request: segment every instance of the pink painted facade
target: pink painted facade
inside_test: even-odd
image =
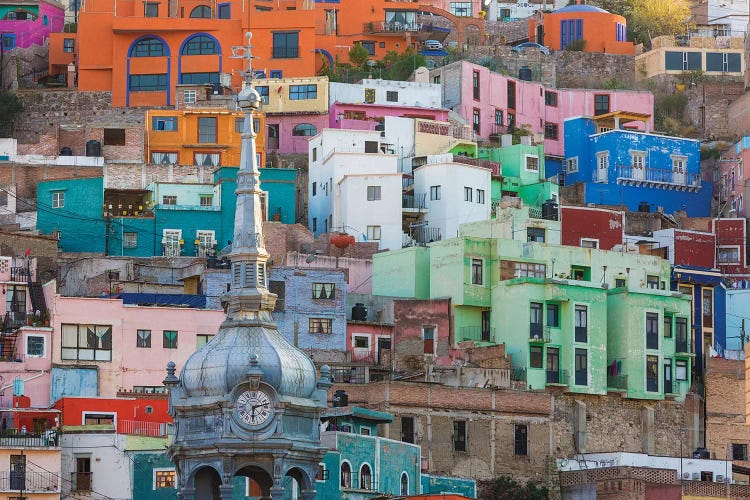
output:
[[[288,115],[270,114],[266,116],[267,141],[266,144],[267,153],[274,151],[280,154],[286,154],[295,153],[308,155],[308,142],[311,136],[300,136],[294,135],[294,130],[297,125],[304,124],[309,124],[314,126],[318,132],[328,126],[328,114],[314,114],[297,113]],[[278,138],[272,137],[276,134],[275,130],[278,130]]]
[[[105,397],[113,397],[121,390],[129,391],[136,386],[161,386],[167,362],[174,361],[179,372],[187,358],[197,349],[200,342],[215,334],[225,317],[224,311],[218,310],[160,307],[146,307],[123,305],[122,300],[93,298],[65,297],[56,295],[53,312],[53,346],[52,361],[59,366],[97,365],[98,371],[98,395]],[[62,338],[63,325],[100,325],[103,333],[111,326],[110,339],[104,333],[99,342],[90,335],[79,335],[79,348],[71,348],[71,337]],[[150,340],[147,347],[142,340],[139,347],[138,330],[150,330]],[[176,348],[170,348],[165,331],[176,332]],[[85,360],[92,345],[96,348],[96,355],[101,361]],[[65,358],[62,354],[63,348],[67,348]]]
[[[347,324],[346,334],[347,338],[346,348],[348,359],[355,363],[363,363],[390,368],[391,364],[391,353],[393,325],[356,321],[349,320]]]
[[[491,71],[486,67],[463,61],[430,71],[431,78],[438,78],[443,86],[443,105],[452,109],[464,117],[469,124],[475,123],[475,111],[479,113],[475,131],[482,137],[506,133],[509,125],[513,124],[517,127],[528,126],[533,133],[545,134],[545,124],[556,125],[556,137],[548,133],[544,141],[545,153],[552,156],[564,157],[564,121],[568,118],[580,116],[594,116],[596,96],[606,96],[608,103],[608,111],[626,111],[653,115],[654,99],[651,92],[616,90],[557,89],[544,87],[541,83],[515,79]]]
[[[740,141],[722,154],[719,163],[719,177],[714,184],[714,195],[718,196],[720,209],[723,216],[736,217],[745,217],[749,214],[744,205],[744,194],[748,194],[750,187],[750,169],[746,169],[743,165],[750,165],[750,137],[743,137]]]
[[[444,122],[448,120],[448,110],[406,106],[346,103],[335,102],[331,106],[328,117],[328,127],[338,129],[367,130],[375,130],[375,126],[386,116],[393,117],[419,118]]]
[[[12,406],[13,386],[13,381],[18,378],[23,381],[24,395],[30,398],[31,407],[44,408],[49,406],[50,394],[50,373],[52,366],[52,356],[51,352],[53,328],[26,326],[19,329],[16,340],[16,354],[10,357],[4,357],[0,363],[0,375],[2,379],[0,389],[0,408],[7,408]],[[42,341],[44,346],[42,354],[27,355],[30,338],[35,342]]]
[[[21,1],[17,5],[22,10],[32,10],[26,7],[38,7],[38,16],[34,20],[22,19],[9,20],[5,19],[0,20],[0,32],[4,38],[9,34],[14,35],[14,47],[27,48],[33,45],[43,45],[51,33],[62,32],[64,25],[64,5],[53,1],[40,0],[38,3]]]
[[[372,260],[368,259],[361,259],[345,257],[338,257],[323,255],[316,255],[314,260],[310,262],[306,261],[309,255],[296,252],[287,252],[286,259],[284,265],[288,267],[303,268],[344,269],[347,281],[347,293],[368,294],[372,293]]]

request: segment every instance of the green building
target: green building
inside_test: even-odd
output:
[[[407,248],[373,255],[373,294],[418,299],[451,298],[452,332],[437,332],[428,325],[425,331],[433,341],[430,345],[442,345],[440,336],[455,348],[459,342],[472,341],[474,346],[505,345],[505,352],[512,356],[513,378],[530,389],[560,386],[573,393],[604,394],[611,390],[623,391],[625,397],[659,399],[667,397],[683,398],[689,389],[691,362],[689,325],[691,320],[689,297],[669,290],[670,262],[655,256],[615,252],[513,239],[508,236],[518,232],[522,238],[535,222],[523,217],[523,210],[502,210],[497,219],[461,226],[460,237],[429,244],[426,248]],[[559,231],[558,221],[545,221],[545,231]],[[436,359],[444,359],[447,353],[432,352]]]
[[[103,177],[42,181],[37,186],[37,228],[43,235],[57,231],[62,251],[141,257],[165,255],[170,256],[195,256],[210,255],[220,250],[232,239],[236,198],[235,194],[237,167],[222,167],[215,170],[212,183],[188,183],[156,182],[141,190],[104,188]],[[267,194],[263,199],[267,219],[291,225],[296,221],[296,169],[261,169],[261,186]]]

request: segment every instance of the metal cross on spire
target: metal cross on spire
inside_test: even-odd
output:
[[[250,86],[253,78],[252,60],[258,57],[252,55],[252,47],[251,43],[252,33],[248,31],[245,35],[247,39],[247,45],[243,46],[232,46],[232,56],[229,58],[240,59],[246,59],[246,71],[242,72],[246,86]]]

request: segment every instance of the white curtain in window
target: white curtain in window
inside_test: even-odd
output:
[[[195,153],[194,157],[195,159],[195,165],[210,166],[218,166],[220,155],[217,153],[210,154],[200,153]]]
[[[152,163],[157,164],[175,164],[177,161],[177,153],[152,152],[151,157]]]

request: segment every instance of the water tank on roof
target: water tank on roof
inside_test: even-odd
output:
[[[368,310],[363,303],[356,303],[352,308],[351,320],[356,321],[366,321],[367,319]]]
[[[85,149],[87,157],[98,157],[102,156],[101,153],[101,143],[96,140],[91,140],[86,142]]]
[[[61,148],[59,156],[73,156],[72,151],[70,147],[65,146]]]
[[[706,448],[700,447],[693,452],[693,458],[696,459],[710,459],[710,452]]]
[[[518,76],[519,79],[525,81],[532,81],[533,79],[533,73],[531,69],[527,66],[524,66],[519,69]]]
[[[338,390],[334,392],[332,403],[333,401],[333,407],[344,407],[348,406],[348,394],[343,390]]]
[[[650,204],[647,202],[643,201],[639,203],[638,210],[639,212],[648,213],[650,212]]]
[[[558,206],[557,202],[551,199],[547,199],[542,205],[542,218],[548,220],[558,220]]]

